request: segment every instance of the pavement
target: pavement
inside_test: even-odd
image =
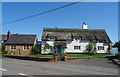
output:
[[[2,61],[2,68],[0,68],[0,71],[1,69],[3,75],[23,75],[27,76],[38,75],[118,75],[118,66],[109,61],[105,58],[98,58],[82,60],[73,61],[69,61],[63,62],[64,61],[54,62],[47,62],[31,61],[23,60],[7,58],[3,58]]]

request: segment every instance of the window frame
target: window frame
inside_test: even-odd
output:
[[[105,50],[104,46],[98,46],[98,50]]]
[[[16,45],[11,45],[10,51],[11,50],[16,50]]]
[[[81,50],[81,46],[74,46],[74,50]]]
[[[29,50],[29,45],[24,45],[23,48],[23,50]]]

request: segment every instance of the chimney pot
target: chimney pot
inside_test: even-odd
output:
[[[9,31],[8,29],[7,38],[8,39],[9,39],[11,35],[10,29]]]
[[[84,21],[82,27],[84,29],[88,29],[87,23],[86,25]]]

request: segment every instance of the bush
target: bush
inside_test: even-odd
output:
[[[118,53],[116,54],[114,55],[117,56],[120,60],[120,53]]]
[[[7,51],[2,51],[2,54],[7,54]]]
[[[1,53],[3,54],[7,54],[7,51],[5,51],[5,45],[3,45],[1,49]]]
[[[2,52],[6,51],[5,50],[5,45],[3,45],[2,48]]]
[[[96,45],[91,43],[89,43],[86,47],[86,51],[90,54],[95,54],[97,52],[96,49]]]
[[[33,55],[38,54],[40,53],[40,52],[39,48],[36,46],[35,45],[32,49],[32,54],[35,54]]]
[[[9,51],[5,54],[10,55],[19,55],[21,54],[16,51]]]

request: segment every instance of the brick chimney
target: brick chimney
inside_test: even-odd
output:
[[[87,23],[86,25],[84,21],[82,27],[84,29],[88,29]]]
[[[10,29],[7,33],[7,39],[9,39],[11,35]]]

